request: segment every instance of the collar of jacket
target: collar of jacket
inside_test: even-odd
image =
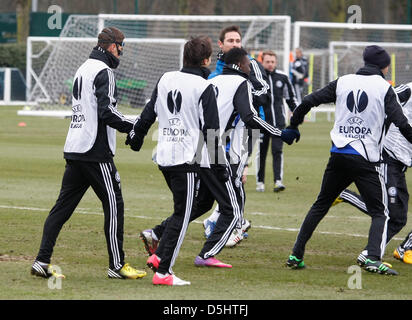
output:
[[[114,55],[109,52],[98,46],[97,46],[95,47],[94,47],[89,57],[89,58],[99,60],[103,62],[109,66],[110,68],[114,69],[118,67],[120,60],[114,56]]]
[[[224,62],[225,53],[224,55],[223,51],[220,50],[217,54],[217,60],[220,61]]]
[[[265,72],[268,74],[266,75],[271,75],[276,73],[276,68],[272,71],[268,71],[270,70],[265,69]]]
[[[181,69],[181,73],[182,72],[188,73],[200,76],[205,79],[207,79],[211,72],[208,68],[204,67],[184,67]]]
[[[365,66],[359,69],[356,73],[356,74],[361,75],[378,75],[382,76],[385,80],[385,77],[378,66],[370,64],[366,64]]]
[[[224,66],[222,74],[232,74],[239,75],[247,79],[250,77],[247,74],[240,70],[240,69],[237,65],[233,64],[231,65],[226,65]]]

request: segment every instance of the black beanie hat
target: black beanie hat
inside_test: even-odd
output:
[[[383,69],[391,64],[391,59],[389,55],[382,47],[376,45],[372,45],[366,47],[363,53],[363,59],[366,65],[367,64],[372,64],[377,66],[381,69]]]

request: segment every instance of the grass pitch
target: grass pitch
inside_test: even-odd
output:
[[[47,280],[33,277],[28,273],[39,248],[44,220],[57,198],[64,169],[63,150],[69,120],[48,118],[17,116],[18,107],[0,107],[0,300],[24,299],[105,300],[283,300],[291,299],[310,300],[411,299],[410,284],[412,266],[403,264],[392,257],[393,250],[412,228],[410,222],[387,247],[385,258],[401,274],[397,278],[367,273],[362,270],[359,280],[362,289],[350,289],[348,284],[354,274],[348,273],[348,268],[356,263],[356,257],[366,244],[370,221],[368,217],[347,204],[341,204],[331,209],[308,243],[305,257],[306,269],[297,271],[286,269],[285,263],[291,251],[299,228],[306,213],[314,201],[320,188],[321,179],[329,156],[330,143],[329,132],[333,123],[318,115],[318,122],[307,122],[301,126],[301,141],[296,145],[284,147],[284,182],[288,189],[278,195],[272,192],[271,156],[268,155],[266,193],[255,192],[254,166],[250,167],[246,190],[246,217],[252,221],[249,237],[233,249],[223,249],[218,258],[234,266],[229,270],[196,268],[192,262],[204,243],[203,230],[200,219],[190,225],[174,269],[179,277],[192,282],[192,286],[177,288],[154,287],[151,283],[152,271],[145,266],[147,256],[138,237],[140,231],[158,224],[172,212],[172,199],[163,177],[151,160],[154,144],[151,130],[140,153],[133,152],[124,145],[125,135],[118,134],[118,146],[115,161],[120,174],[125,204],[125,227],[124,248],[127,262],[140,269],[146,269],[148,276],[140,280],[111,280],[107,278],[108,257],[103,229],[103,213],[100,202],[92,191],[88,191],[71,218],[62,229],[54,251],[52,263],[58,265],[66,276],[59,289],[50,289]],[[18,126],[23,121],[27,126]],[[410,184],[410,173],[406,176]]]

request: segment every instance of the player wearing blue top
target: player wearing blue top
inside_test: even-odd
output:
[[[267,75],[263,67],[260,63],[250,56],[250,71],[249,80],[252,84],[253,104],[256,109],[259,110],[261,106],[267,104],[269,100],[268,92],[269,88]],[[223,28],[220,34],[218,43],[220,50],[218,54],[218,58],[216,64],[216,68],[209,76],[209,80],[221,74],[225,65],[224,58],[225,54],[231,49],[236,47],[239,48],[242,46],[241,39],[241,32],[239,27],[234,25]],[[231,247],[235,246],[238,243],[247,235],[246,232],[250,227],[251,223],[243,217],[243,212],[242,215],[242,226],[234,230],[226,246]],[[205,236],[208,238],[213,231],[217,220],[220,214],[218,206],[217,205],[214,211],[203,223],[205,228]],[[242,183],[241,189],[246,181],[248,167],[246,162],[240,167],[244,167],[244,171],[241,173],[241,177],[236,177],[241,179]],[[234,121],[234,126],[239,120],[238,116]],[[249,143],[252,145],[253,141]]]

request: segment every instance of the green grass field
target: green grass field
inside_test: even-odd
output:
[[[251,168],[246,187],[247,199],[245,216],[253,222],[248,238],[232,249],[225,249],[218,255],[221,260],[234,265],[231,270],[199,269],[192,263],[204,243],[203,228],[199,220],[190,225],[174,270],[179,277],[192,282],[192,286],[176,288],[155,287],[151,284],[152,272],[145,264],[147,257],[138,235],[141,230],[154,226],[172,212],[172,197],[160,172],[150,159],[154,144],[150,132],[140,153],[133,152],[124,145],[125,135],[118,134],[118,145],[115,162],[121,176],[125,208],[125,233],[124,246],[127,262],[138,268],[147,270],[148,276],[139,280],[111,280],[107,278],[108,257],[103,229],[103,210],[95,194],[89,190],[72,217],[63,228],[56,245],[52,262],[60,267],[66,276],[59,289],[49,289],[47,280],[30,276],[30,268],[39,248],[44,220],[57,198],[64,169],[63,150],[69,120],[48,118],[17,116],[18,107],[0,107],[0,300],[60,299],[67,300],[111,299],[122,300],[247,300],[320,299],[324,300],[399,299],[412,299],[410,283],[412,266],[403,264],[392,257],[393,250],[412,228],[410,222],[387,247],[385,258],[401,274],[397,278],[368,273],[361,270],[361,289],[350,289],[348,285],[351,275],[347,269],[356,263],[356,257],[366,244],[370,221],[368,217],[345,203],[333,207],[321,223],[308,244],[305,259],[307,269],[298,271],[286,269],[285,263],[304,217],[317,195],[330,150],[329,131],[333,123],[318,115],[318,122],[306,122],[301,128],[302,137],[298,144],[285,147],[284,182],[288,188],[282,193],[275,195],[269,182],[265,193],[256,193],[255,186],[254,167]],[[267,182],[272,181],[272,173],[270,169],[267,173]],[[26,127],[17,125],[25,121]],[[268,156],[268,169],[271,160]]]

